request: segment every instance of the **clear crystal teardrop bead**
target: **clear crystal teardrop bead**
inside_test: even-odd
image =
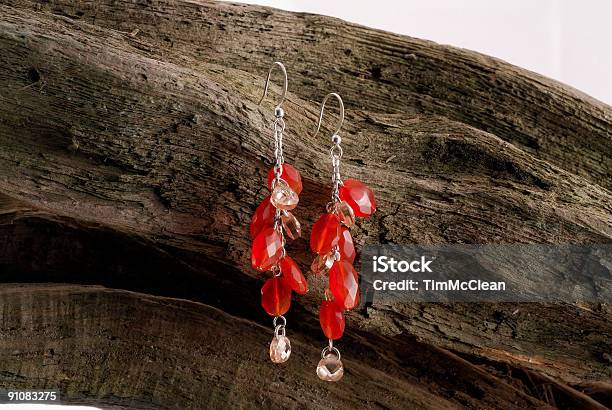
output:
[[[334,355],[330,354],[322,358],[319,362],[316,371],[317,375],[321,380],[326,381],[335,382],[340,380],[343,376],[344,372],[343,365],[340,359]]]
[[[285,336],[281,335],[277,335],[273,337],[270,346],[270,358],[273,363],[282,363],[286,362],[289,358],[291,353],[291,346],[289,338]]]

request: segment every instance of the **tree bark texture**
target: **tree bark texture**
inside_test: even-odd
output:
[[[0,7],[0,269],[0,386],[14,388],[61,388],[64,401],[113,408],[471,408],[605,408],[611,401],[611,310],[609,305],[543,304],[400,304],[363,306],[348,315],[348,329],[340,344],[348,373],[340,384],[320,384],[313,371],[324,343],[316,316],[324,281],[311,277],[311,292],[295,300],[287,319],[294,352],[287,366],[272,366],[266,357],[272,326],[258,304],[263,276],[250,269],[248,226],[252,212],[265,195],[265,178],[271,159],[273,96],[258,107],[266,72],[273,61],[282,60],[289,70],[289,92],[286,104],[285,158],[301,171],[305,184],[297,211],[307,239],[314,219],[322,212],[330,194],[329,133],[336,117],[326,116],[324,133],[313,137],[320,101],[327,92],[340,92],[348,109],[343,130],[343,176],[364,180],[376,192],[380,210],[354,230],[357,243],[610,243],[612,236],[612,195],[610,191],[612,108],[558,82],[474,52],[358,26],[331,18],[243,5],[197,1],[47,1],[5,0]],[[288,245],[305,272],[312,257],[304,239]]]

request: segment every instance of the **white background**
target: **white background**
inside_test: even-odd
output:
[[[380,0],[372,1],[296,0],[251,0],[244,2],[271,6],[287,10],[317,13],[332,16],[371,27],[469,49],[500,58],[515,65],[531,70],[570,85],[608,104],[612,103],[612,0]]]

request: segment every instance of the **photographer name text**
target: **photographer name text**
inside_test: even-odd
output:
[[[452,292],[455,291],[461,292],[480,291],[506,291],[506,283],[503,281],[485,281],[478,279],[467,279],[450,279],[446,280],[426,279],[409,279],[390,281],[379,279],[374,280],[372,284],[375,291],[417,291],[421,290],[430,291]],[[394,258],[385,256],[373,256],[373,273],[434,273],[432,264],[435,260],[422,255],[419,259],[410,261],[402,260],[395,260]]]

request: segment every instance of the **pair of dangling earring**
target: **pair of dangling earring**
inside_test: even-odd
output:
[[[343,377],[344,370],[339,351],[334,345],[334,341],[342,337],[345,326],[344,312],[358,306],[359,285],[358,274],[353,265],[356,254],[349,228],[355,223],[355,217],[370,217],[376,208],[375,199],[371,190],[365,184],[353,179],[341,180],[340,163],[343,153],[339,132],[344,119],[344,106],[341,97],[335,93],[328,93],[323,100],[315,136],[319,133],[326,102],[331,97],[337,98],[340,108],[340,121],[331,138],[332,190],[331,201],[326,204],[326,211],[313,226],[310,241],[311,250],[316,254],[310,269],[316,275],[328,275],[329,279],[319,311],[319,321],[324,334],[328,340],[328,345],[323,348],[316,372],[319,378],[326,381],[338,381]],[[252,240],[251,265],[259,271],[271,271],[271,276],[264,284],[261,291],[261,303],[266,313],[273,317],[274,336],[270,345],[270,358],[275,363],[282,363],[288,360],[291,353],[291,346],[286,334],[287,321],[283,315],[289,310],[292,292],[302,295],[308,291],[308,283],[297,264],[285,251],[285,238],[296,239],[301,235],[300,223],[291,212],[297,205],[302,188],[301,176],[295,167],[285,163],[283,152],[284,112],[282,108],[288,85],[286,69],[282,63],[276,61],[269,70],[260,104],[266,96],[272,71],[277,66],[284,73],[284,87],[280,102],[275,108],[274,132],[275,150],[275,164],[268,174],[267,183],[271,192],[257,208],[252,218],[250,229]]]

